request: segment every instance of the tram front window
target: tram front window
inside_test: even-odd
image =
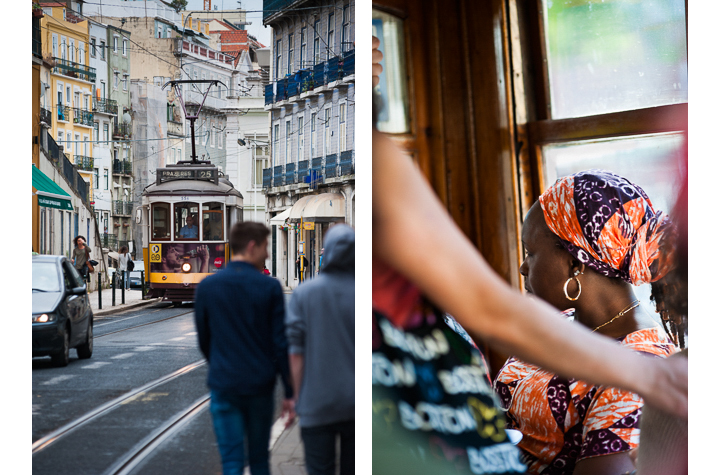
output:
[[[208,241],[224,241],[223,211],[221,203],[214,202],[212,203],[206,203],[202,205],[203,229],[203,240]]]
[[[152,211],[152,240],[166,240],[170,239],[169,215],[170,205],[166,203],[154,203]]]
[[[175,217],[174,221],[175,225],[175,240],[198,240],[199,236],[198,228],[199,224],[198,214],[199,210],[198,204],[194,203],[181,203],[175,205]]]

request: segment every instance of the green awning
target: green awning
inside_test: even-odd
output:
[[[32,186],[37,192],[39,205],[42,206],[64,210],[73,210],[71,202],[71,196],[51,179],[47,176],[32,163]]]

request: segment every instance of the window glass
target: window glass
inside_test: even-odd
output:
[[[406,66],[404,54],[404,44],[403,21],[397,17],[372,9],[372,23],[373,35],[377,36],[381,43],[379,49],[385,54],[382,62],[383,72],[380,76],[380,81],[374,90],[380,109],[377,126],[380,131],[388,133],[406,133],[410,132],[408,117],[409,103],[406,84]]]
[[[662,0],[658,1],[618,0],[571,2],[567,0],[546,0],[544,13],[552,119],[569,118],[650,107],[688,101],[687,57],[684,0]]]
[[[32,267],[32,288],[44,291],[53,292],[61,290],[56,263],[33,262]]]
[[[170,240],[170,225],[169,221],[170,215],[170,205],[166,203],[155,203],[152,207],[152,240]]]
[[[199,220],[198,215],[199,211],[199,207],[197,203],[187,202],[182,202],[184,203],[175,204],[174,221],[175,240],[199,240]]]
[[[210,241],[224,241],[223,220],[223,215],[222,204],[217,202],[205,203],[202,206],[202,210],[203,240]]]

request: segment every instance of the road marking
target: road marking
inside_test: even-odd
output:
[[[133,354],[135,353],[123,353],[125,354],[120,354],[112,357],[111,359],[123,359],[128,358],[135,355]]]
[[[108,362],[104,362],[101,361],[85,366],[82,367],[82,369],[96,369],[106,365],[110,365],[112,363]]]
[[[60,375],[62,376],[57,376],[45,382],[41,383],[43,385],[53,385],[66,380],[70,379],[74,377],[74,375]]]
[[[142,347],[137,347],[133,350],[135,351],[139,351],[142,352],[154,350],[156,348],[152,346],[140,346]]]
[[[180,341],[186,339],[186,337],[182,336],[184,337],[179,337],[173,338],[167,341]]]

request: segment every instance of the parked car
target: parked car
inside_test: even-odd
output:
[[[144,261],[140,260],[135,260],[134,263],[135,266],[133,271],[130,272],[129,280],[129,284],[130,288],[136,288],[141,289],[141,271],[144,271]]]
[[[93,314],[87,293],[86,284],[68,259],[62,256],[38,255],[32,257],[32,312],[33,356],[51,356],[53,366],[66,366],[69,361],[69,349],[76,348],[79,359],[91,358],[93,351]]]

